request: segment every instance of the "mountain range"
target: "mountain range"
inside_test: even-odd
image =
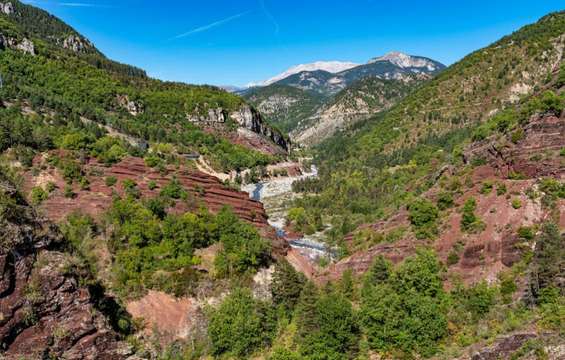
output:
[[[386,55],[374,58],[364,64],[333,62],[319,62],[295,66],[271,79],[264,82],[264,86],[254,87],[239,92],[266,115],[269,121],[286,131],[290,132],[292,137],[301,144],[311,145],[319,142],[341,129],[346,128],[367,117],[387,109],[421,83],[430,79],[446,67],[443,64],[425,57],[413,56],[398,52],[391,52]]]

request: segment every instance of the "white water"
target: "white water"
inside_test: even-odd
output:
[[[266,212],[269,217],[268,223],[275,228],[279,236],[284,237],[285,235],[284,229],[287,214],[292,200],[299,195],[292,191],[292,183],[297,180],[308,178],[317,177],[318,174],[316,166],[312,166],[311,172],[306,172],[299,176],[293,176],[277,178],[272,179],[255,184],[249,184],[242,187],[242,190],[248,192],[252,199],[262,202]],[[323,232],[319,232],[312,235],[306,235],[299,239],[293,239],[289,242],[292,247],[308,251],[311,258],[328,255],[325,244],[321,240],[323,236]]]

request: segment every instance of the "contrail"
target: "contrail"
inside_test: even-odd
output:
[[[268,10],[265,5],[264,0],[259,0],[261,7],[263,11],[267,18],[271,21],[274,26],[274,31],[275,35],[278,35],[280,28],[278,23],[274,17]]]
[[[241,17],[249,13],[251,11],[247,11],[229,17],[221,20],[216,21],[206,25],[196,28],[184,33],[178,35],[172,38],[173,39],[177,39],[189,36],[194,34],[203,32],[222,25],[236,19]]]
[[[28,0],[26,1],[22,1],[27,4],[48,5],[71,7],[96,8],[109,8],[113,7],[109,5],[90,3],[80,2],[53,2],[37,0]]]

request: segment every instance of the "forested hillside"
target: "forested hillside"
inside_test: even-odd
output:
[[[193,86],[177,83],[169,83],[147,78],[142,71],[109,60],[96,50],[91,43],[66,25],[43,11],[15,1],[8,11],[0,14],[0,30],[3,50],[0,55],[0,74],[3,78],[0,93],[4,106],[16,106],[43,115],[52,116],[80,127],[80,119],[109,126],[113,129],[149,142],[173,143],[180,153],[191,151],[202,152],[218,168],[224,170],[241,169],[265,164],[273,160],[270,156],[230,142],[225,134],[240,126],[231,116],[245,108],[245,102],[239,97],[211,86]],[[220,131],[204,132],[200,123],[205,125],[220,123]],[[281,133],[271,138],[283,139]],[[270,134],[278,132],[273,129]]]
[[[555,73],[559,72],[562,62],[565,25],[565,13],[555,13],[545,17],[535,24],[526,27],[484,49],[479,50],[453,65],[388,111],[364,122],[349,132],[340,134],[320,145],[317,157],[320,164],[320,180],[309,186],[320,193],[311,200],[313,205],[331,214],[341,214],[347,217],[353,216],[356,222],[378,218],[405,204],[410,197],[423,191],[431,185],[424,183],[416,188],[414,180],[440,170],[443,163],[453,161],[452,151],[461,149],[461,143],[470,137],[480,123],[507,108],[512,108],[523,97],[529,94],[542,92]],[[515,119],[529,116],[516,114]]]

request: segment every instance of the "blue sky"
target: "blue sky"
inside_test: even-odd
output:
[[[55,14],[93,41],[98,48],[110,58],[141,67],[154,77],[191,83],[206,83],[218,85],[241,85],[269,78],[293,65],[321,60],[335,60],[361,62],[393,50],[430,57],[449,65],[472,51],[484,46],[550,12],[565,8],[565,2],[558,0],[451,0],[405,1],[389,0],[198,0],[23,0]]]

